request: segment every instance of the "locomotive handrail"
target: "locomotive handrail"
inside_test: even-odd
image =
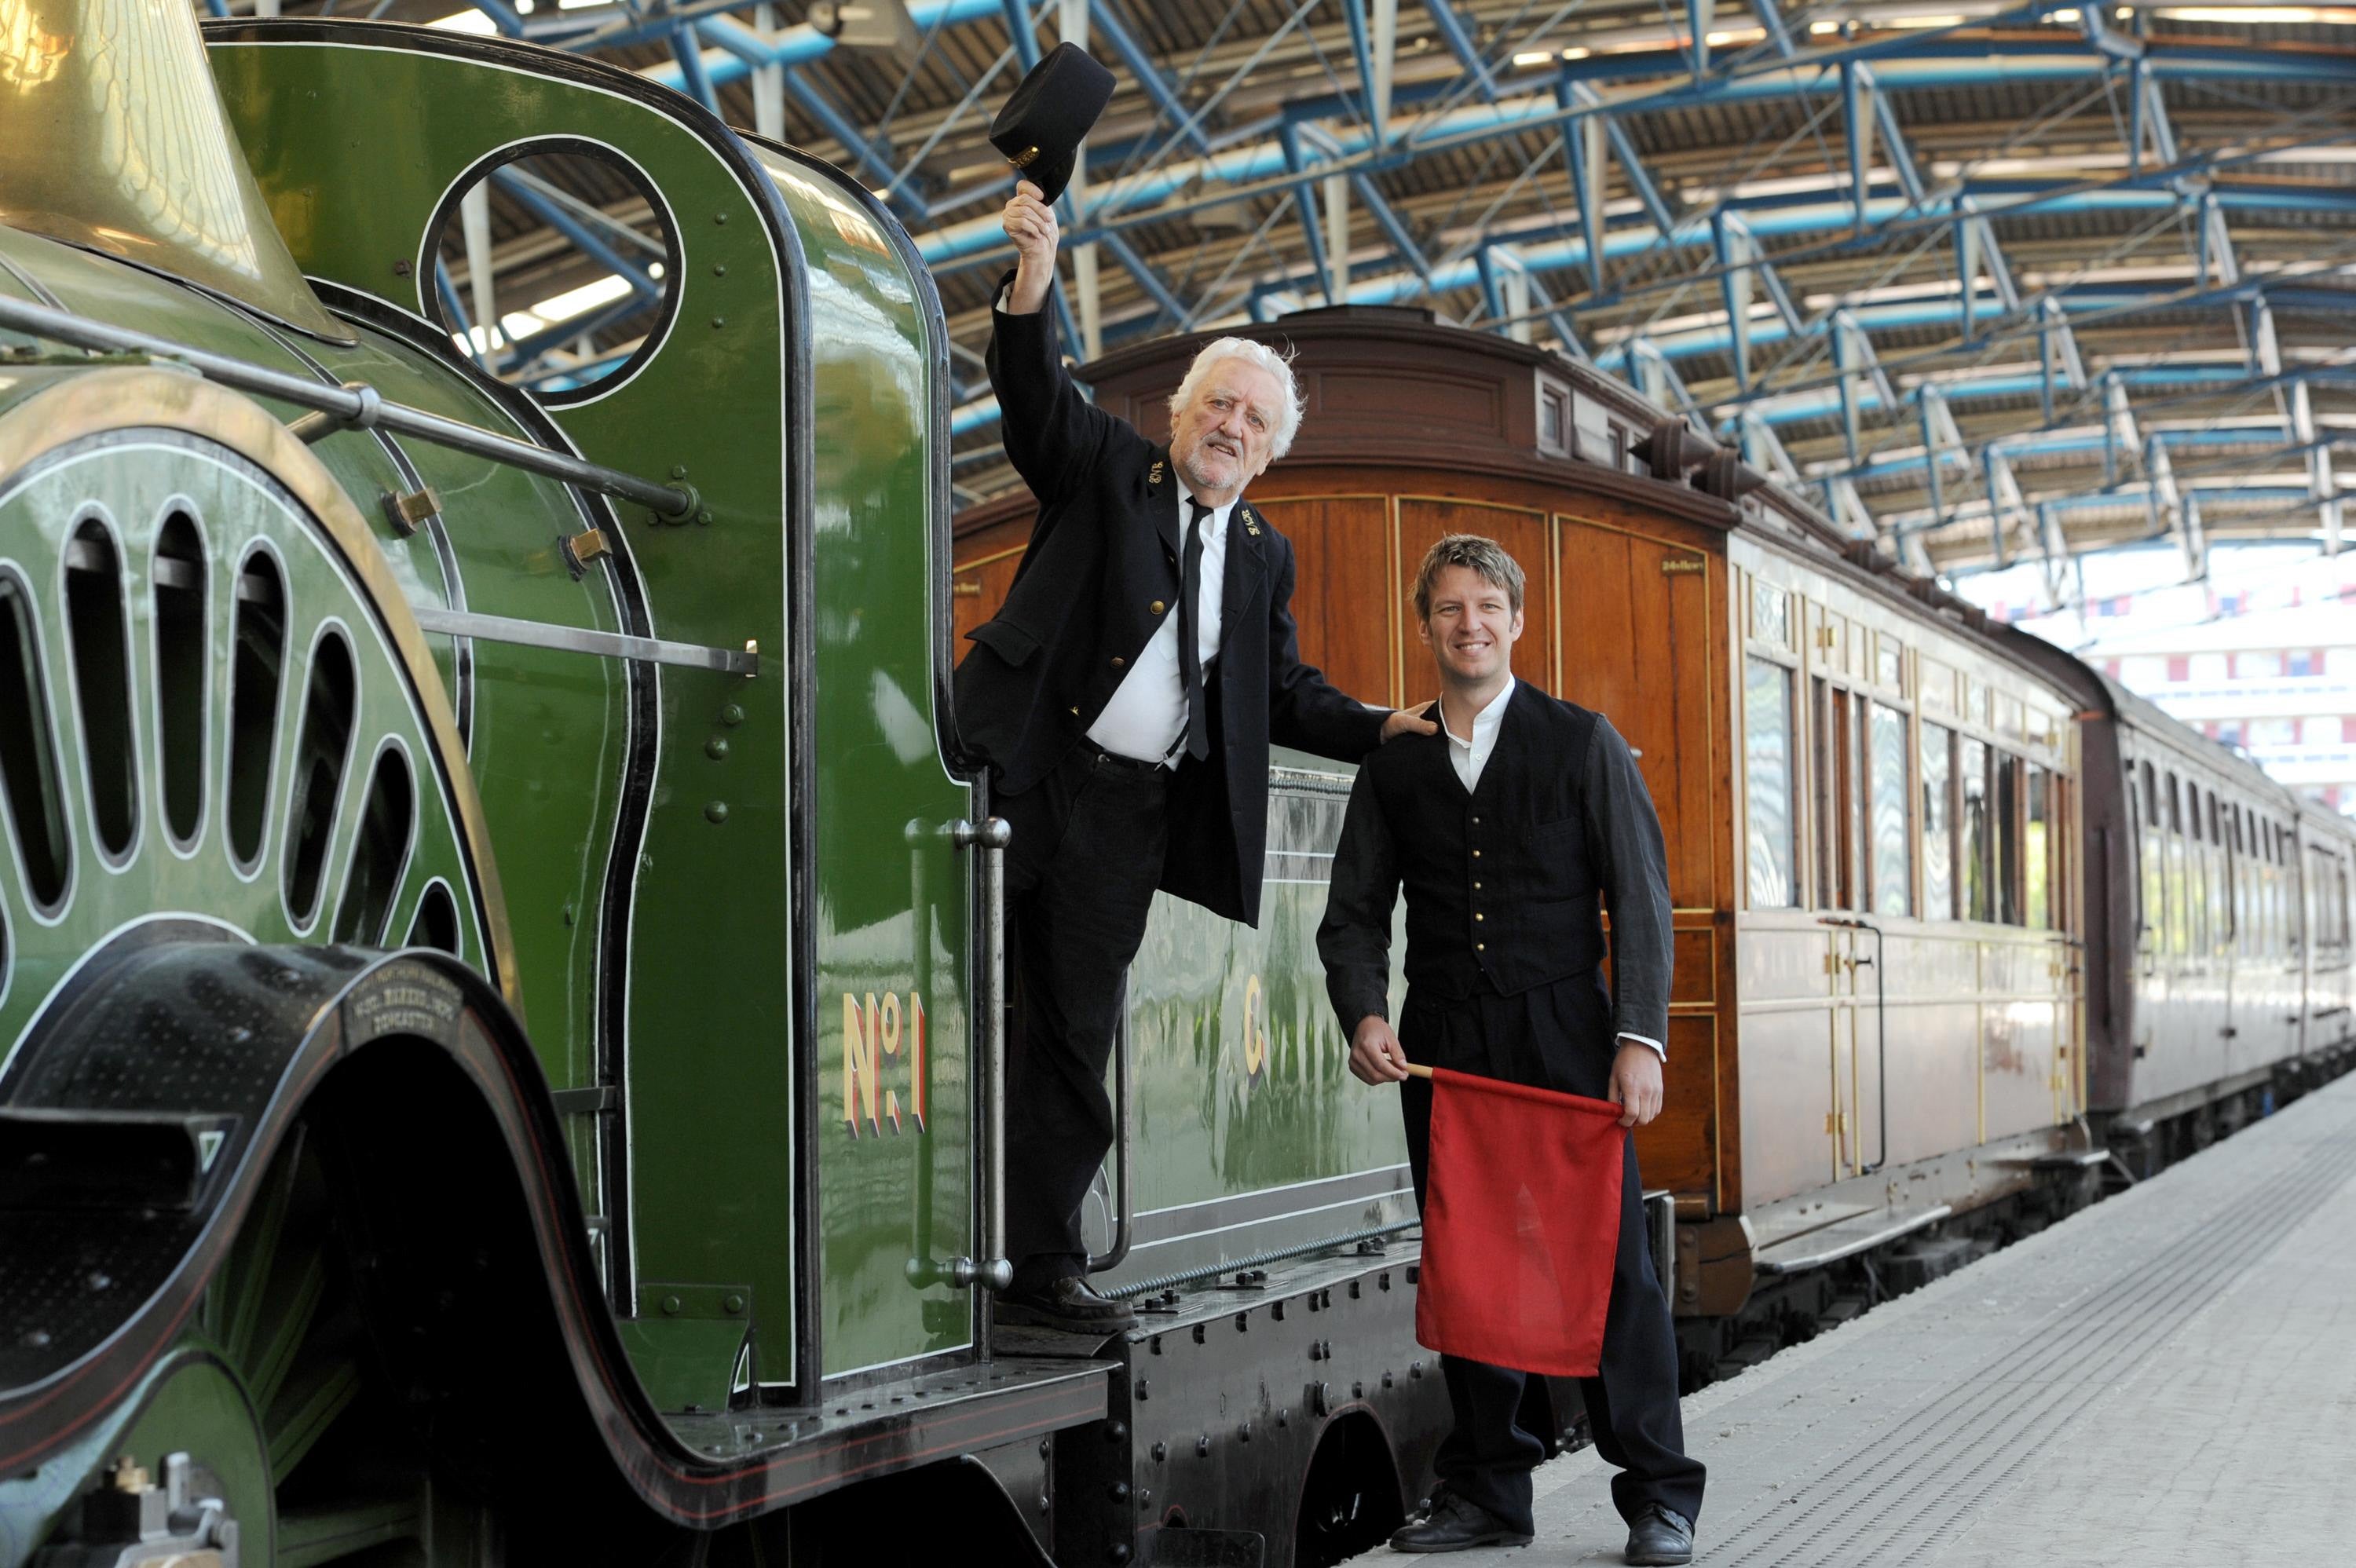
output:
[[[750,639],[742,650],[554,624],[509,617],[419,605],[412,609],[421,629],[432,633],[711,671],[750,677],[757,676],[760,666],[758,643]]]
[[[359,381],[335,387],[30,302],[0,297],[0,325],[93,351],[141,354],[185,367],[204,378],[244,392],[275,398],[316,411],[340,427],[383,429],[520,468],[603,495],[644,505],[667,519],[682,519],[698,515],[701,503],[693,486],[665,485],[385,399],[374,387]],[[302,432],[306,440],[327,432]]]
[[[959,820],[950,829],[957,847],[979,848],[980,924],[973,1006],[980,1025],[976,1036],[982,1060],[979,1062],[983,1161],[978,1261],[961,1256],[951,1264],[951,1281],[960,1287],[977,1285],[1001,1293],[1012,1284],[1012,1265],[1006,1254],[1004,1101],[1005,1097],[1004,976],[1004,851],[1013,833],[1010,823],[993,816],[977,823]]]
[[[1124,980],[1114,1035],[1114,1104],[1117,1141],[1115,1147],[1115,1179],[1118,1190],[1113,1237],[1108,1253],[1088,1256],[1086,1272],[1092,1276],[1119,1267],[1130,1250],[1134,1221],[1131,1171],[1132,1116],[1131,1073],[1131,1044],[1127,1001],[1127,986]]]

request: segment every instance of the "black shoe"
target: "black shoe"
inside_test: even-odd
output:
[[[1126,1302],[1107,1297],[1093,1290],[1083,1276],[1070,1275],[1033,1291],[1009,1291],[998,1296],[994,1308],[994,1320],[1001,1325],[1046,1328],[1068,1333],[1105,1338],[1136,1327],[1136,1315]]]
[[[1658,1503],[1651,1505],[1633,1523],[1623,1559],[1631,1565],[1677,1565],[1691,1562],[1694,1538],[1692,1525],[1674,1510]]]
[[[1388,1542],[1394,1551],[1417,1553],[1451,1552],[1492,1545],[1517,1546],[1528,1544],[1533,1538],[1480,1505],[1450,1491],[1443,1491],[1424,1517],[1394,1531]]]

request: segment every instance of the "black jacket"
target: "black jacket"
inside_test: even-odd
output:
[[[1402,883],[1408,895],[1406,971],[1412,1006],[1489,992],[1511,996],[1569,978],[1591,980],[1592,1026],[1606,1037],[1622,1032],[1665,1042],[1672,963],[1671,915],[1660,823],[1631,752],[1603,718],[1518,680],[1476,789],[1468,793],[1453,768],[1447,734],[1401,736],[1365,763],[1352,792],[1318,941],[1331,997],[1346,1038],[1365,1015],[1387,1016],[1393,910]],[[1612,916],[1612,992],[1601,986],[1605,942],[1598,896]]]
[[[1180,582],[1179,486],[1166,451],[1085,400],[1062,365],[1050,312],[995,315],[987,364],[1001,404],[1006,453],[1041,505],[1027,549],[1001,610],[967,635],[979,645],[961,661],[954,680],[958,728],[966,751],[992,767],[998,790],[1021,794],[1052,772],[1093,724],[1164,615],[1175,613]],[[1334,688],[1301,658],[1289,603],[1296,575],[1290,544],[1247,501],[1229,513],[1219,655],[1205,674],[1212,746],[1207,763],[1182,764],[1172,781],[1168,847],[1160,887],[1231,918],[1257,923],[1264,859],[1269,741],[1355,762],[1377,745],[1387,709],[1369,709]]]

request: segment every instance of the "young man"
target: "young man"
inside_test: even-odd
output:
[[[1351,795],[1319,940],[1331,997],[1351,1042],[1350,1069],[1366,1083],[1399,1083],[1413,1178],[1420,1202],[1426,1181],[1430,1084],[1406,1072],[1408,1049],[1421,1063],[1615,1102],[1627,1126],[1652,1121],[1661,1107],[1671,955],[1670,910],[1660,824],[1629,749],[1603,718],[1514,679],[1509,655],[1523,628],[1523,571],[1494,540],[1461,535],[1441,539],[1424,558],[1414,593],[1419,627],[1439,674],[1441,734],[1407,737],[1365,760]],[[1625,1561],[1643,1565],[1688,1563],[1705,1469],[1684,1453],[1672,1322],[1646,1244],[1633,1138],[1626,1155],[1619,1238],[1599,1375],[1581,1383],[1597,1448],[1614,1466],[1613,1500],[1631,1527]],[[1430,1512],[1392,1536],[1395,1550],[1421,1552],[1526,1542],[1533,1537],[1531,1470],[1547,1454],[1543,1439],[1515,1424],[1525,1373],[1454,1357],[1441,1358],[1455,1424],[1435,1460],[1441,1484]],[[1396,1031],[1387,1016],[1392,912],[1402,883],[1407,896],[1407,999]],[[1610,915],[1614,986],[1606,987],[1598,894]]]

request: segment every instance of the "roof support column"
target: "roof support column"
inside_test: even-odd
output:
[[[1398,0],[1341,0],[1363,89],[1365,117],[1377,147],[1387,146],[1397,42]]]
[[[1855,231],[1861,237],[1869,228],[1869,202],[1875,122],[1870,101],[1875,92],[1870,69],[1861,60],[1847,59],[1840,66],[1848,173],[1850,176]]]
[[[782,142],[785,133],[782,68],[776,64],[755,65],[750,74],[756,134]],[[776,5],[763,3],[755,6],[753,14],[755,27],[763,37],[773,37],[776,31]]]
[[[478,180],[461,197],[460,212],[475,321],[484,329],[480,354],[489,353],[499,319],[496,304],[494,250],[489,219],[489,185]]]
[[[1075,290],[1083,359],[1092,362],[1103,355],[1103,319],[1098,246],[1089,241],[1072,247]],[[1058,0],[1057,27],[1061,38],[1085,49],[1089,40],[1091,0]],[[1073,169],[1066,189],[1058,203],[1063,221],[1076,227],[1086,210],[1086,142],[1076,149]]]

